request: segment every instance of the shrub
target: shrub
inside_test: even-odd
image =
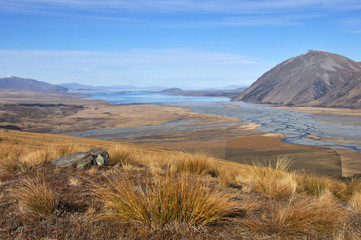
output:
[[[231,213],[234,209],[235,204],[223,194],[216,190],[209,190],[206,184],[199,179],[182,174],[178,177],[174,172],[168,173],[164,176],[160,175],[149,177],[147,182],[141,186],[136,186],[133,181],[117,171],[108,180],[109,186],[105,188],[99,186],[95,193],[101,200],[107,208],[109,216],[118,220],[133,223],[137,223],[148,229],[153,229],[162,228],[173,223],[178,223],[185,224],[189,226],[203,226],[218,222],[225,220],[226,216]]]

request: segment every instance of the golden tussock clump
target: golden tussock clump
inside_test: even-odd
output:
[[[310,198],[296,199],[291,198],[288,202],[269,202],[262,215],[251,215],[250,218],[245,220],[244,223],[250,231],[251,231],[255,234],[265,234],[269,236],[300,237],[307,235],[328,234],[333,233],[338,224],[344,221],[349,214],[338,206],[336,201],[329,192],[328,192],[315,199]]]
[[[164,228],[165,226],[176,223],[185,224],[188,226],[204,226],[224,221],[227,215],[231,214],[235,209],[235,203],[223,193],[214,189],[212,191],[201,179],[184,174],[179,175],[174,172],[165,173],[164,175],[155,175],[148,178],[145,185],[137,185],[128,177],[116,170],[108,179],[109,187],[106,188],[98,186],[94,193],[101,200],[108,209],[107,213],[109,217],[128,222],[139,224],[148,229]]]
[[[39,174],[33,178],[26,178],[22,180],[20,186],[12,190],[13,196],[18,200],[20,205],[30,212],[35,214],[48,216],[53,214],[58,204],[58,201],[51,187],[47,183],[43,175]]]
[[[290,161],[287,158],[279,157],[274,168],[269,162],[268,166],[252,166],[251,169],[253,177],[253,180],[251,184],[254,190],[261,195],[271,199],[280,198],[287,199],[295,193],[297,186],[297,184],[293,177],[293,175],[287,172],[290,165]]]

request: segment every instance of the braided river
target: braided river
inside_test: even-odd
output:
[[[337,122],[346,122],[342,124],[336,124],[324,123],[328,118],[321,119],[314,114],[289,111],[277,108],[272,108],[260,105],[237,102],[230,102],[225,98],[203,97],[189,97],[162,95],[162,94],[153,95],[149,92],[150,98],[144,98],[144,96],[131,96],[139,100],[133,102],[121,94],[113,94],[93,95],[92,99],[100,99],[111,102],[115,104],[143,104],[148,103],[168,106],[185,107],[189,108],[198,113],[211,114],[220,116],[235,117],[239,119],[244,123],[256,123],[261,125],[257,130],[269,133],[280,133],[286,136],[282,141],[293,144],[344,148],[361,151],[361,117],[345,116],[345,121],[339,118]],[[92,130],[84,132],[76,132],[69,135],[75,136],[97,138],[109,140],[117,138],[130,138],[152,136],[159,136],[179,132],[190,132],[202,129],[209,129],[217,127],[221,127],[227,124],[238,124],[234,122],[224,123],[218,123],[190,124],[190,120],[184,120],[180,119],[178,120],[169,122],[158,125],[126,128]],[[316,136],[325,139],[345,140],[360,143],[356,144],[328,141],[324,141],[308,138],[308,135]]]

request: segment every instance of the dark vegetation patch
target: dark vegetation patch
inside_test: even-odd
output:
[[[14,129],[17,130],[24,129],[28,129],[30,123],[35,123],[40,124],[47,121],[51,118],[58,117],[60,118],[73,115],[79,111],[84,109],[84,107],[80,105],[51,104],[0,104],[0,122],[7,123],[6,125],[0,128]]]
[[[3,125],[5,126],[0,126],[0,128],[11,130],[21,130],[21,128],[17,126],[13,125]]]

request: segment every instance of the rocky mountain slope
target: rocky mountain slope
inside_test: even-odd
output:
[[[343,56],[322,51],[317,51],[309,50],[307,53],[287,60],[279,64],[264,74],[249,88],[233,100],[257,103],[289,105],[301,105],[327,107],[361,108],[361,63],[354,61]]]
[[[31,79],[27,79],[9,75],[3,78],[0,78],[0,90],[23,90],[28,91],[49,92],[66,92],[67,88],[50,84],[48,83],[35,80]]]

